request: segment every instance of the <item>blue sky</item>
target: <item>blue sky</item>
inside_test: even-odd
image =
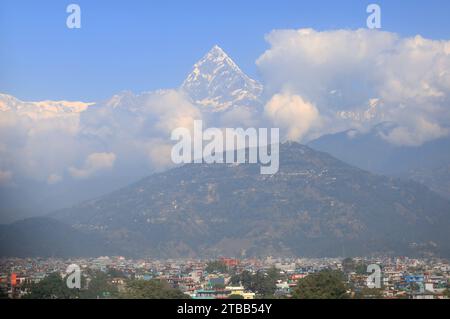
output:
[[[254,62],[268,47],[263,36],[274,29],[287,28],[312,28],[319,30],[364,28],[367,15],[365,8],[370,3],[378,3],[382,8],[382,30],[396,32],[403,36],[421,35],[433,39],[450,39],[450,1],[316,1],[208,1],[204,0],[190,1],[49,1],[2,0],[0,4],[0,92],[11,94],[24,100],[62,99],[92,101],[105,99],[122,90],[145,91],[161,88],[177,87],[189,72],[193,64],[215,44],[219,45],[250,75],[258,79],[258,71]],[[66,6],[71,3],[79,4],[82,11],[82,29],[75,30],[66,28]]]

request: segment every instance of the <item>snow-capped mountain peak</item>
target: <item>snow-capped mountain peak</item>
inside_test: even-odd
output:
[[[194,102],[203,106],[208,107],[215,111],[225,110],[233,106],[253,106],[257,104],[263,88],[261,84],[247,76],[238,66],[219,46],[215,45],[206,55],[193,66],[193,70],[182,84],[181,89],[191,97]]]
[[[89,103],[78,101],[68,101],[64,100],[54,101],[50,100],[40,101],[22,101],[11,95],[0,93],[0,111],[5,112],[12,112],[18,115],[25,116],[36,119],[71,116],[83,112],[90,106],[95,103]]]

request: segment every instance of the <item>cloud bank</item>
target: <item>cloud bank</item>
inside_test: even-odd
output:
[[[0,185],[14,184],[15,178],[28,178],[52,185],[68,180],[80,180],[94,178],[118,169],[129,174],[133,169],[140,170],[139,177],[170,166],[171,132],[176,127],[192,128],[194,120],[203,119],[209,127],[279,127],[284,139],[306,142],[323,134],[338,132],[351,128],[364,131],[381,122],[393,122],[392,130],[382,133],[381,137],[393,144],[414,146],[450,134],[450,42],[426,39],[420,36],[403,38],[394,33],[370,30],[347,30],[317,31],[310,29],[272,31],[266,38],[270,46],[256,61],[264,83],[264,94],[261,106],[255,110],[250,107],[233,107],[225,112],[208,113],[180,90],[161,90],[137,95],[130,92],[122,92],[105,101],[90,103],[60,101],[24,102],[0,93]]]
[[[275,94],[268,102],[265,107],[265,113],[274,126],[278,127],[285,132],[285,139],[292,140],[302,140],[304,137],[311,129],[319,124],[319,113],[316,107],[312,104],[303,100],[303,98],[297,95],[293,95],[286,93],[282,94]]]
[[[155,170],[166,168],[170,165],[171,131],[177,127],[193,127],[193,120],[203,118],[198,107],[194,106],[185,95],[177,90],[161,90],[137,95],[126,91],[114,96],[109,100],[96,103],[68,102],[61,103],[51,102],[24,102],[4,94],[0,95],[0,135],[0,184],[5,185],[11,183],[14,176],[31,179],[53,185],[69,179],[82,180],[107,174],[119,164],[123,175],[133,170],[141,170],[140,176]]]
[[[110,169],[113,167],[116,156],[114,153],[91,153],[86,159],[84,165],[80,168],[72,167],[68,168],[71,175],[76,178],[87,178],[98,171]],[[57,175],[52,174],[49,178],[51,182],[54,182],[59,178],[55,176]]]
[[[320,32],[310,29],[298,30],[274,30],[266,38],[271,47],[258,58],[257,64],[265,81],[266,94],[270,96],[287,90],[302,97],[316,106],[325,123],[322,133],[335,132],[348,128],[366,128],[377,122],[391,121],[397,124],[398,128],[390,134],[383,137],[391,143],[402,145],[419,145],[427,141],[449,134],[450,112],[450,41],[429,40],[419,36],[408,38],[403,38],[394,33],[362,29],[358,30],[340,30]],[[373,101],[377,101],[377,105],[373,106]]]

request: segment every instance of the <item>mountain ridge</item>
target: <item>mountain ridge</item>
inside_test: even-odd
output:
[[[80,233],[93,240],[91,247],[100,247],[100,252],[138,257],[148,256],[157,258],[237,256],[297,256],[328,257],[348,255],[389,254],[417,256],[450,256],[449,235],[450,202],[415,182],[377,175],[349,165],[327,154],[294,142],[280,144],[280,171],[274,175],[260,175],[258,164],[188,164],[149,176],[111,193],[53,213],[47,216],[56,223],[65,225],[62,232],[57,226],[55,230],[47,229],[47,237],[59,242],[56,238],[65,232],[74,233],[67,245],[79,255],[83,250],[75,243]],[[11,224],[0,228],[0,238],[8,238],[9,249],[1,248],[0,255],[12,254],[16,242],[24,244],[19,238],[15,241]],[[29,221],[25,229],[31,234],[45,234],[41,228],[34,230]],[[31,238],[26,242],[39,247],[40,238]],[[48,254],[63,251],[48,244]],[[20,251],[31,251],[23,246]]]
[[[334,134],[324,135],[308,143],[309,146],[317,150],[326,152],[343,161],[358,167],[375,173],[412,179],[421,183],[450,200],[450,137],[442,137],[425,143],[419,146],[396,146],[382,138],[397,126],[393,123],[384,122],[374,127],[369,132],[360,132],[356,130],[349,130]]]
[[[341,255],[342,249],[353,255],[378,253],[395,254],[441,254],[450,255],[447,230],[449,225],[450,203],[418,183],[372,174],[344,163],[327,154],[296,143],[281,144],[280,155],[280,170],[278,174],[268,176],[260,175],[258,166],[253,164],[232,165],[228,164],[189,164],[147,177],[136,183],[110,194],[53,214],[53,218],[68,223],[80,231],[95,231],[124,249],[128,247],[130,253],[162,257],[233,255],[238,256],[286,255],[319,256]]]

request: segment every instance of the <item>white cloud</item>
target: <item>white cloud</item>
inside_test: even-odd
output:
[[[201,112],[191,103],[185,95],[176,90],[161,90],[145,96],[143,100],[144,100],[145,111],[146,115],[156,119],[155,128],[166,136],[169,136],[173,129],[180,127],[192,128],[194,120],[202,118]]]
[[[260,114],[248,108],[242,106],[237,108],[232,108],[228,110],[224,113],[216,114],[217,119],[214,120],[214,122],[218,122],[218,127],[258,127],[260,123],[261,119]]]
[[[438,125],[434,123],[429,122],[425,119],[419,117],[416,124],[413,128],[402,126],[393,128],[390,132],[381,135],[384,139],[396,145],[400,145],[415,146],[420,145],[424,142],[430,140],[436,139],[445,136],[449,134],[449,129],[443,128]]]
[[[316,127],[320,121],[319,113],[316,107],[312,104],[303,100],[303,98],[297,95],[293,95],[286,93],[282,94],[275,94],[265,106],[265,114],[272,121],[275,126],[280,128],[286,139],[298,141],[302,140],[311,128]]]
[[[172,130],[178,127],[186,127],[192,130],[195,119],[202,119],[202,114],[197,107],[192,104],[184,94],[176,90],[160,90],[153,92],[149,92],[138,95],[128,92],[117,95],[105,103],[90,109],[82,115],[82,134],[87,140],[96,141],[98,145],[105,145],[129,165],[137,161],[146,162],[149,169],[163,169],[172,165],[169,148],[172,144],[170,137]]]
[[[69,169],[70,174],[75,178],[87,178],[91,176],[95,173],[103,170],[107,170],[113,167],[116,156],[114,153],[91,153],[86,159],[84,164],[81,168],[71,167]]]
[[[266,37],[271,47],[258,58],[257,63],[265,82],[267,96],[288,90],[293,94],[298,94],[315,105],[328,125],[323,125],[322,134],[355,127],[363,129],[360,121],[354,121],[357,116],[363,115],[371,101],[375,99],[379,102],[376,109],[371,109],[378,114],[365,120],[363,125],[367,127],[381,121],[392,121],[400,127],[388,140],[409,145],[417,145],[448,133],[448,127],[450,123],[450,41],[429,40],[422,37],[403,38],[394,33],[364,29],[356,30],[337,30],[320,32],[311,29],[275,30]],[[346,119],[342,118],[337,114],[346,114]]]
[[[129,171],[133,169],[160,169],[170,166],[170,132],[178,126],[192,128],[194,120],[203,119],[207,126],[229,127],[278,126],[285,138],[304,142],[319,135],[353,128],[363,131],[382,121],[395,122],[394,129],[382,136],[395,145],[416,145],[450,134],[450,41],[437,41],[419,37],[403,38],[394,33],[371,30],[339,30],[319,32],[311,29],[295,30],[275,30],[266,37],[271,47],[258,58],[257,63],[264,82],[266,104],[264,109],[253,110],[243,107],[231,108],[223,113],[204,113],[179,90],[162,90],[136,95],[130,92],[119,93],[107,101],[94,104],[60,101],[24,102],[0,93],[0,167],[4,168],[2,180],[18,179],[24,177],[48,183],[59,183],[68,170],[73,179],[94,177],[96,172],[114,166]],[[115,155],[100,159],[89,157],[96,153]],[[111,153],[97,153],[104,149]]]
[[[122,164],[131,170],[135,163],[141,164],[140,169],[162,168],[170,159],[170,153],[164,152],[170,140],[171,130],[177,126],[192,127],[194,119],[202,119],[202,114],[189,100],[184,94],[176,90],[159,90],[138,95],[128,92],[121,93],[113,97],[108,101],[94,104],[61,101],[25,102],[8,95],[0,94],[0,165],[14,172],[14,177],[23,177],[51,184],[60,182],[67,168],[73,178],[89,178],[94,176],[95,163],[88,163],[81,167],[75,163],[81,163],[99,149],[107,149],[123,160]],[[167,160],[163,159],[166,154]]]
[[[171,151],[173,144],[165,140],[161,139],[156,139],[146,143],[146,150],[148,158],[150,162],[151,166],[157,170],[160,170],[174,165],[171,159]]]

